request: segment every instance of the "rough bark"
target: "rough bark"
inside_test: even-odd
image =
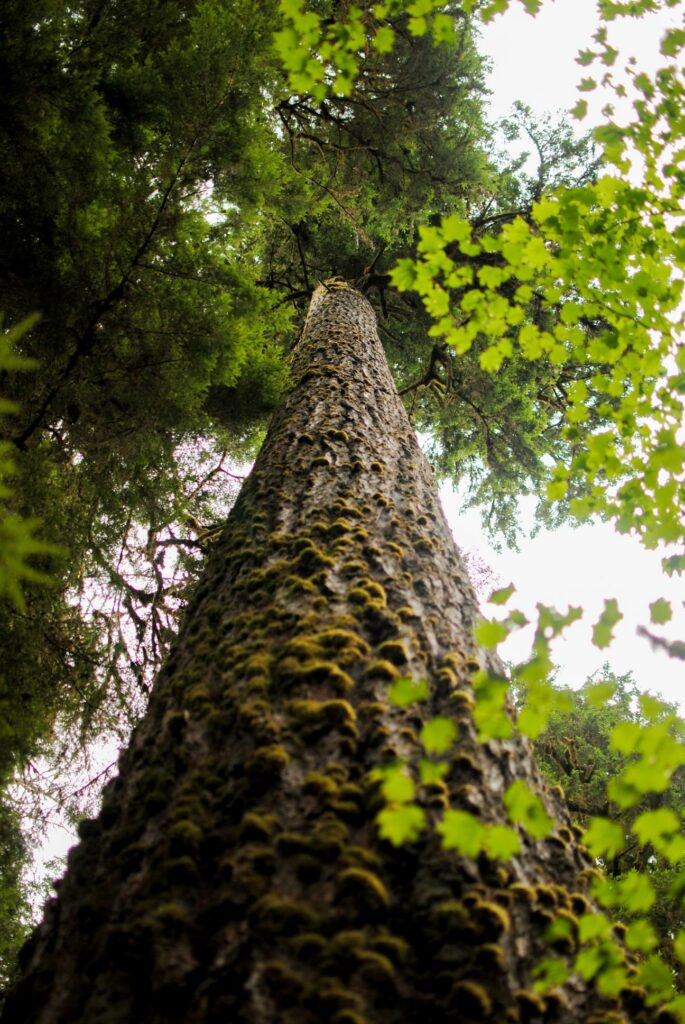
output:
[[[629,1015],[598,997],[579,980],[543,999],[531,990],[531,969],[549,950],[542,938],[554,912],[579,913],[587,906],[585,880],[590,868],[553,796],[539,781],[526,741],[476,742],[469,675],[485,660],[470,639],[477,604],[438,502],[432,471],[420,451],[387,367],[368,301],[340,281],[317,289],[292,365],[292,386],[208,566],[169,661],[159,676],[146,719],[137,730],[96,821],[84,823],[81,844],[70,855],[67,875],[22,958],[23,978],[6,1005],[5,1024],[210,1024],[234,1020],[254,1024],[367,1024],[643,1020],[638,1001]],[[455,716],[461,733],[445,784],[423,788],[421,800],[434,824],[447,805],[471,810],[489,822],[505,821],[501,794],[514,779],[524,779],[540,792],[561,825],[551,837],[537,843],[522,835],[523,853],[505,866],[444,851],[432,829],[416,844],[396,849],[379,839],[374,819],[381,804],[369,771],[398,757],[418,760],[420,722],[436,714]],[[400,674],[430,680],[430,700],[407,711],[388,705],[387,682]]]

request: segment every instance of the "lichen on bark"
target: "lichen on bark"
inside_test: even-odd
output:
[[[385,362],[372,308],[363,296],[336,279],[317,289],[292,362],[291,387],[207,567],[142,721],[105,795],[101,815],[82,828],[83,841],[70,855],[67,874],[22,957],[22,975],[3,1016],[4,1024],[146,1024],[242,1021],[248,1024],[378,1024],[554,1021],[651,1020],[635,992],[629,1016],[618,1001],[604,1000],[577,978],[563,990],[542,997],[532,990],[534,966],[548,952],[544,934],[555,912],[571,913],[585,893],[590,864],[570,835],[564,811],[538,777],[526,740],[478,742],[471,716],[470,677],[477,666],[501,668],[473,645],[476,600],[439,504],[434,476],[419,447]],[[372,771],[397,759],[417,760],[421,725],[437,713],[455,718],[460,733],[444,784],[418,793],[432,826],[446,806],[470,810],[489,823],[506,822],[501,796],[512,781],[522,778],[540,794],[562,828],[544,841],[522,837],[523,853],[505,865],[446,852],[431,826],[418,842],[396,849],[379,838],[375,817],[383,804]],[[400,675],[429,680],[430,700],[404,711],[387,701],[388,682]]]

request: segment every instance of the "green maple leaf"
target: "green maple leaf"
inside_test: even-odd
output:
[[[604,857],[613,858],[625,847],[625,837],[622,827],[616,823],[604,818],[595,817],[590,819],[590,823],[583,836],[583,840],[593,857],[604,858]]]
[[[592,641],[595,646],[602,648],[609,646],[613,639],[613,628],[624,616],[619,610],[617,600],[612,598],[604,600],[604,609],[593,628]]]
[[[485,826],[473,815],[466,811],[448,810],[444,815],[442,820],[437,826],[437,831],[441,834],[443,847],[447,849],[453,849],[465,856],[474,858],[478,856],[484,844],[486,833]]]
[[[442,754],[450,750],[458,735],[457,727],[452,720],[444,717],[436,717],[427,722],[423,727],[420,734],[420,739],[427,753]]]
[[[400,846],[405,843],[415,841],[425,829],[426,821],[425,813],[419,806],[408,804],[395,808],[386,808],[381,811],[376,818],[379,828],[379,833],[381,837],[388,840],[395,846]]]
[[[651,623],[658,625],[664,624],[670,621],[672,617],[672,610],[670,602],[661,598],[649,604],[650,610]]]
[[[428,683],[424,680],[415,680],[411,678],[402,678],[394,681],[390,686],[388,693],[390,702],[396,706],[401,707],[407,707],[413,704],[427,699],[429,695],[429,690]]]

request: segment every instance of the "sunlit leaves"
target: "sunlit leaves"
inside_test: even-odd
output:
[[[659,625],[664,624],[670,621],[672,617],[672,610],[670,602],[664,599],[660,599],[650,604],[650,616],[652,623]]]
[[[676,955],[681,962],[685,963],[685,930],[682,929],[677,932],[673,942],[673,948]]]
[[[673,977],[671,972],[667,965],[659,958],[655,956],[650,956],[639,965],[636,978],[637,984],[642,984],[648,989],[657,992],[661,994],[670,992],[673,988]]]
[[[633,823],[633,831],[637,836],[642,846],[651,843],[658,848],[663,844],[664,838],[669,837],[674,833],[680,831],[681,823],[677,815],[670,808],[659,808],[651,811],[646,811],[637,817]]]
[[[374,771],[370,777],[380,783],[381,791],[388,805],[379,812],[376,819],[381,837],[387,839],[394,845],[398,846],[416,840],[424,829],[426,824],[425,810],[412,802],[416,795],[416,788],[406,765],[399,762]]]
[[[504,678],[483,672],[476,674],[473,679],[476,701],[474,712],[474,720],[480,741],[483,742],[489,739],[507,739],[511,737],[514,729],[513,718],[508,706],[509,682]]]
[[[581,942],[586,942],[597,939],[604,939],[608,937],[611,931],[611,924],[608,918],[603,914],[593,913],[589,913],[581,916],[578,923],[578,937]]]
[[[407,29],[411,35],[419,37],[432,30],[435,45],[452,41],[454,37],[454,19],[440,10],[441,0],[387,0],[373,5],[371,14],[361,6],[352,4],[346,8],[344,20],[325,20],[309,8],[308,0],[280,0],[280,10],[285,26],[274,33],[274,46],[288,77],[290,87],[296,92],[308,94],[320,102],[330,95],[350,95],[359,73],[360,56],[368,46],[380,54],[392,53],[396,40],[396,32],[389,19],[403,12],[407,14]]]
[[[373,47],[380,53],[387,53],[392,51],[395,39],[395,34],[393,30],[390,26],[380,26],[377,30],[375,35],[372,40]]]
[[[599,991],[606,995],[615,995],[627,984],[627,974],[624,968],[624,957],[622,951],[618,945],[609,940],[600,942],[583,949],[577,956],[575,962],[575,970],[587,981],[594,980]]]
[[[685,45],[685,29],[669,29],[662,38],[661,45],[661,53],[665,56],[676,56]]]
[[[593,856],[599,858],[614,858],[625,846],[625,836],[621,826],[604,818],[595,817],[591,819],[590,823],[583,836],[583,841]]]
[[[521,780],[516,780],[507,790],[504,796],[504,803],[511,821],[520,825],[534,838],[544,838],[553,830],[554,823],[547,813],[540,797],[536,794]]]
[[[543,993],[562,985],[566,982],[569,974],[569,969],[567,964],[564,960],[547,958],[538,964],[534,970],[534,976],[536,979],[534,986],[535,991]]]
[[[626,932],[625,939],[626,944],[629,949],[645,953],[652,951],[658,944],[658,939],[654,927],[645,918],[640,918],[629,925]]]
[[[483,851],[490,859],[508,859],[520,852],[520,840],[515,831],[505,825],[486,825],[470,812],[458,810],[447,810],[437,827],[444,849],[453,850],[464,856],[475,858]]]
[[[458,810],[447,810],[444,815],[442,821],[438,824],[437,829],[442,838],[443,847],[448,850],[454,850],[463,855],[474,858],[478,856],[482,848],[485,834],[485,828],[478,818],[469,812]]]
[[[441,781],[447,773],[449,765],[444,761],[435,761],[422,758],[419,763],[419,773],[422,784],[427,785],[433,784]]]
[[[682,574],[685,570],[685,556],[674,555],[663,559],[662,564],[664,570],[668,576],[672,576],[675,574]]]
[[[675,864],[685,859],[685,837],[683,833],[681,820],[671,808],[663,807],[655,810],[642,812],[634,821],[632,827],[642,846],[650,846],[670,863]]]
[[[376,771],[375,776],[381,783],[381,788],[384,798],[391,803],[407,803],[414,799],[415,793],[415,785],[403,764],[395,764]]]
[[[521,842],[519,836],[515,830],[505,825],[493,825],[488,827],[484,839],[484,850],[487,856],[494,859],[508,860],[519,853],[521,849]]]
[[[420,738],[422,745],[427,753],[439,755],[446,753],[451,749],[458,735],[456,726],[452,720],[444,717],[437,717],[428,721],[421,729]]]
[[[397,807],[387,807],[380,811],[376,819],[378,824],[380,836],[397,846],[417,840],[425,828],[426,818],[424,810],[416,805],[405,805]]]
[[[508,586],[497,590],[491,593],[488,599],[488,603],[495,605],[502,605],[506,604],[515,591],[515,587],[513,583]]]
[[[568,508],[581,519],[599,511],[613,515],[621,531],[635,530],[650,547],[660,540],[672,542],[682,536],[678,480],[685,462],[685,450],[676,430],[684,411],[676,386],[669,393],[657,385],[668,357],[677,351],[673,317],[682,293],[682,282],[668,265],[683,263],[683,249],[651,209],[644,218],[639,212],[653,202],[650,193],[625,181],[625,133],[614,124],[601,125],[594,134],[616,164],[619,174],[607,173],[596,182],[541,198],[533,207],[530,221],[518,217],[503,225],[497,234],[476,236],[467,221],[454,215],[423,237],[413,276],[406,263],[395,281],[422,294],[427,310],[438,309],[431,335],[441,336],[460,353],[468,351],[479,337],[483,346],[479,358],[482,368],[495,374],[518,349],[527,361],[546,359],[554,365],[592,363],[605,364],[606,371],[580,380],[566,393],[566,433],[569,441],[585,440],[569,463],[553,466],[548,493],[549,500],[566,500],[570,484],[586,494],[572,498]],[[544,298],[555,321],[551,331],[530,320],[529,305],[533,294]],[[456,275],[464,270],[462,257],[479,257],[477,276],[465,290]],[[604,330],[588,332],[579,325],[602,320]],[[520,283],[514,294],[503,286],[512,276]],[[604,432],[597,429],[598,419],[609,426]],[[606,485],[624,479],[620,487]]]
[[[582,689],[586,700],[589,707],[596,708],[603,706],[615,695],[617,687],[615,682],[611,680],[607,680],[597,683],[589,683]]]
[[[394,287],[401,291],[408,290],[412,288],[416,280],[416,266],[413,260],[405,258],[398,261],[391,271],[389,276]]]
[[[618,602],[614,599],[608,599],[604,601],[604,608],[597,622],[593,627],[592,640],[596,647],[603,648],[608,647],[613,638],[613,627],[624,617],[618,607]]]
[[[410,678],[401,678],[392,682],[388,689],[388,695],[390,702],[398,707],[408,707],[415,703],[426,700],[429,694],[429,690],[428,683],[424,680],[417,680]]]
[[[493,648],[505,640],[509,633],[506,622],[494,620],[483,620],[477,626],[475,632],[476,639],[481,646],[488,648]]]

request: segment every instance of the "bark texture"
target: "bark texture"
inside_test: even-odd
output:
[[[292,363],[292,386],[214,553],[141,724],[106,795],[99,819],[85,823],[57,896],[23,955],[23,977],[7,1004],[4,1024],[215,1024],[238,1020],[247,1024],[359,1024],[646,1021],[637,995],[629,1012],[601,1000],[579,980],[543,999],[531,990],[531,969],[549,950],[542,937],[554,913],[578,914],[586,908],[585,880],[590,868],[553,796],[539,780],[525,741],[476,743],[469,676],[483,658],[471,643],[476,601],[441,511],[431,470],[420,451],[387,367],[368,301],[336,280],[317,290]],[[505,866],[446,853],[431,829],[420,842],[396,850],[378,838],[374,819],[382,803],[369,771],[398,757],[418,760],[420,723],[437,714],[454,716],[461,734],[445,783],[422,789],[421,800],[434,824],[447,806],[469,809],[488,822],[505,821],[501,794],[514,779],[524,779],[540,792],[561,825],[550,839],[536,843],[523,836],[524,853]],[[400,674],[430,680],[431,699],[407,712],[388,705],[387,685]]]

